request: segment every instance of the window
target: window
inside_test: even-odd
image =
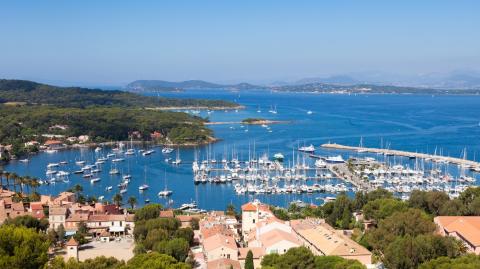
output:
[[[253,219],[253,223],[255,223],[255,219]]]
[[[230,259],[230,254],[227,254],[227,259]]]

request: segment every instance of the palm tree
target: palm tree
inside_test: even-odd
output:
[[[78,201],[79,197],[79,194],[83,191],[83,187],[81,185],[77,184],[72,188],[72,191],[76,194],[76,198]]]
[[[3,173],[7,182],[7,189],[9,189],[9,183],[10,177],[10,173],[6,171],[3,172]]]
[[[27,193],[30,194],[31,194],[31,192],[32,178],[29,176],[25,176],[24,179],[24,184],[26,185],[27,189]]]
[[[33,191],[35,194],[37,189],[40,185],[38,178],[32,178],[31,186],[33,190]]]
[[[131,208],[132,210],[137,203],[137,201],[136,197],[132,196],[130,198],[129,196],[127,203],[130,204]]]
[[[112,199],[115,204],[119,207],[121,204],[123,200],[123,196],[121,194],[117,193],[117,195],[116,193]]]
[[[13,174],[10,174],[11,179],[13,179],[13,186],[14,192],[17,192],[17,189],[16,189],[18,181],[19,176],[15,173],[11,173]]]
[[[3,188],[3,176],[5,171],[2,170],[4,169],[0,170],[0,190],[4,189]]]

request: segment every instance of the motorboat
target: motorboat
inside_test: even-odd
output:
[[[314,153],[313,152],[315,151],[315,147],[311,144],[308,146],[304,146],[299,148],[298,150],[302,152]]]
[[[162,149],[162,153],[165,154],[169,154],[173,152],[174,150],[173,148],[165,147]]]
[[[345,162],[341,155],[339,155],[335,156],[328,157],[324,160],[328,163],[343,163]]]

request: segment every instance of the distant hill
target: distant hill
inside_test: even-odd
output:
[[[178,82],[174,82],[159,80],[138,80],[128,84],[126,87],[126,91],[137,92],[161,92],[182,91],[185,89],[223,89],[243,90],[260,89],[265,87],[259,86],[246,83],[242,83],[229,85],[212,83],[200,80],[191,80]]]
[[[12,80],[0,79],[0,103],[13,102],[22,102],[31,104],[54,105],[60,107],[78,107],[99,106],[150,107],[173,107],[192,106],[215,107],[233,107],[238,105],[229,101],[215,100],[184,99],[152,97],[116,90],[108,90],[92,89],[76,87],[60,87],[23,80]]]
[[[320,83],[308,83],[310,84],[292,85],[273,87],[270,90],[282,92],[304,92],[327,93],[361,93],[384,94],[480,94],[480,89],[442,89],[402,86],[380,85],[366,84],[344,85]]]
[[[296,81],[294,84],[300,85],[316,83],[332,84],[347,85],[352,85],[361,83],[361,82],[349,76],[345,75],[334,75],[336,76],[332,76],[324,78],[306,78]]]

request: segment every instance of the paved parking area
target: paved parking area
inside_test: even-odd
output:
[[[134,240],[130,238],[126,239],[122,239],[119,241],[102,242],[98,241],[94,241],[84,245],[80,248],[79,253],[79,260],[83,261],[87,259],[94,258],[99,256],[114,257],[119,260],[123,260],[127,261],[134,256],[133,252],[134,246]]]

